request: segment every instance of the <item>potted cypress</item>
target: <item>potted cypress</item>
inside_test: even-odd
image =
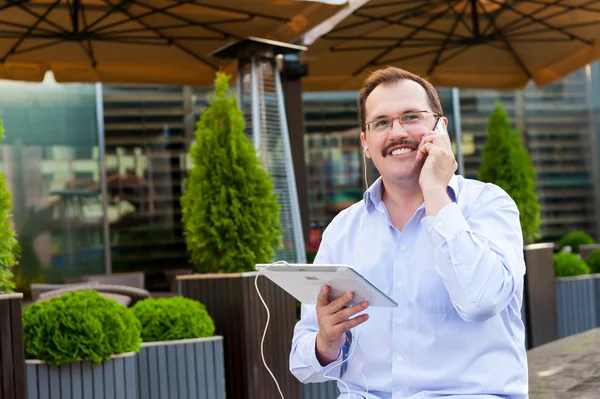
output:
[[[227,396],[242,399],[257,397],[271,397],[264,392],[278,392],[262,362],[260,351],[261,338],[266,320],[266,312],[255,290],[255,264],[271,262],[276,248],[282,245],[278,198],[274,193],[271,177],[262,166],[253,144],[244,131],[245,123],[243,113],[239,108],[235,96],[228,96],[229,76],[219,72],[216,77],[215,88],[208,105],[202,112],[195,132],[196,142],[191,146],[190,155],[193,165],[186,180],[185,191],[181,198],[183,228],[188,251],[196,273],[177,277],[180,295],[203,302],[214,321],[216,334],[224,337],[226,385]],[[265,341],[265,355],[267,362],[283,389],[286,398],[296,398],[299,391],[298,382],[289,372],[287,367],[291,341],[277,338],[292,335],[296,319],[295,300],[266,278],[259,278],[258,283],[262,295],[280,331],[270,328]]]
[[[137,358],[138,366],[138,378],[141,398],[153,397],[152,392],[161,398],[173,398],[177,397],[193,399],[209,398],[225,399],[225,391],[223,348],[223,337],[214,335],[215,326],[203,303],[190,299],[181,297],[170,297],[168,298],[150,298],[137,302],[131,309],[141,324],[142,347]]]
[[[93,290],[69,292],[53,298],[28,305],[23,312],[23,321],[27,376],[28,398],[59,398],[81,399],[91,397],[103,397],[138,398],[138,389],[135,356],[139,350],[141,342],[141,325],[130,309],[109,298]]]
[[[0,173],[0,369],[3,375],[0,379],[0,395],[7,395],[7,399],[24,399],[26,394],[25,385],[22,321],[21,301],[24,294],[14,292],[15,284],[12,270],[17,264],[19,252],[19,247],[11,220],[12,206],[12,197],[7,188],[4,176]],[[0,142],[4,137],[4,130],[0,119]]]
[[[497,102],[494,110],[488,119],[487,132],[487,141],[482,150],[482,162],[477,177],[480,181],[493,183],[503,188],[515,202],[519,211],[524,247],[524,256],[527,268],[524,284],[525,298],[522,313],[523,320],[528,319],[527,343],[529,347],[534,347],[558,338],[556,299],[556,292],[553,263],[554,243],[535,243],[540,237],[540,206],[536,193],[536,173],[527,149],[522,145],[520,132],[516,129],[512,129],[509,118],[501,103]],[[544,305],[533,309],[534,304]]]

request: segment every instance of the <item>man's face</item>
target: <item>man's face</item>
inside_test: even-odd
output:
[[[363,146],[368,145],[367,155],[372,158],[379,172],[386,182],[395,183],[418,179],[423,165],[423,161],[417,163],[415,159],[421,139],[425,134],[431,133],[437,119],[432,112],[425,89],[419,84],[411,80],[403,80],[392,86],[385,86],[381,85],[375,88],[367,98],[365,106],[365,119],[367,126],[361,134],[361,141]],[[400,125],[399,119],[391,120],[404,115],[404,126]],[[418,122],[415,118],[422,118]]]

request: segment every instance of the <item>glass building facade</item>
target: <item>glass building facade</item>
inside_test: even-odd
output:
[[[207,88],[103,85],[101,94],[96,85],[29,83],[0,81],[0,116],[7,134],[0,148],[0,166],[13,197],[15,225],[23,253],[16,275],[20,290],[26,292],[32,282],[63,282],[74,276],[105,273],[107,262],[113,272],[145,272],[147,289],[166,290],[169,270],[191,270],[182,234],[179,198],[185,188],[184,177],[191,164],[187,154],[197,119],[206,102]],[[487,119],[497,101],[501,102],[529,150],[538,175],[537,193],[542,207],[542,241],[552,241],[569,231],[582,229],[599,238],[599,207],[600,101],[600,62],[574,73],[559,82],[540,88],[532,86],[520,91],[475,90],[438,88],[445,113],[450,120],[449,132],[458,153],[456,121],[460,123],[462,157],[465,177],[474,178],[481,163],[481,150],[486,141]],[[363,197],[365,167],[369,184],[378,176],[370,161],[365,165],[359,139],[357,91],[303,94],[305,159],[307,171],[310,222],[323,227],[342,209]],[[102,173],[106,174],[106,198],[102,194]],[[104,149],[106,168],[101,168],[101,145]],[[104,135],[100,135],[97,115],[101,115]],[[103,236],[106,226],[110,232],[107,247]]]

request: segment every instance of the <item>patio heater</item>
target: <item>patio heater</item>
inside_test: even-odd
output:
[[[307,49],[306,47],[258,38],[250,37],[222,48],[211,54],[218,58],[238,61],[237,95],[238,105],[243,112],[246,122],[246,132],[252,141],[263,166],[272,178],[275,194],[279,197],[280,211],[280,221],[282,228],[284,246],[275,253],[275,261],[283,260],[292,263],[306,263],[306,257],[295,175],[292,157],[281,78],[278,66],[283,60],[283,55],[296,54]]]

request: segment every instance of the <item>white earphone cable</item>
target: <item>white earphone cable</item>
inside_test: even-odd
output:
[[[261,355],[263,363],[275,383],[279,393],[282,399],[285,399],[277,380],[268,366],[265,359],[264,352],[264,341],[267,333],[270,320],[270,312],[267,305],[262,296],[258,287],[258,277],[273,264],[281,264],[288,265],[288,263],[284,261],[277,261],[261,269],[257,274],[255,280],[255,288],[260,299],[267,312],[267,318],[265,327],[261,341]],[[358,333],[348,357],[340,363],[335,364],[329,368],[324,373],[324,377],[331,380],[335,380],[341,383],[346,389],[348,395],[348,399],[350,399],[350,390],[347,384],[340,379],[335,377],[331,377],[327,375],[329,371],[338,366],[341,366],[343,363],[348,362],[353,355],[355,350],[358,345],[358,340],[362,329],[362,325],[359,325]],[[361,369],[360,372],[366,383],[366,389],[367,399],[368,399],[368,381]]]
[[[368,148],[365,147],[363,151],[363,159],[364,171],[364,175],[365,189],[366,191],[369,187],[367,177],[367,161],[366,152]]]
[[[265,327],[261,341],[261,355],[263,363],[265,367],[271,376],[275,383],[279,392],[281,399],[285,399],[277,380],[268,366],[265,359],[264,354],[264,342],[267,332],[270,319],[270,313],[268,307],[265,302],[262,296],[258,287],[258,278],[270,265],[261,270],[256,276],[255,281],[255,287],[260,299],[264,306],[266,310],[267,314],[267,318]],[[280,261],[273,264],[288,264],[284,261]]]

